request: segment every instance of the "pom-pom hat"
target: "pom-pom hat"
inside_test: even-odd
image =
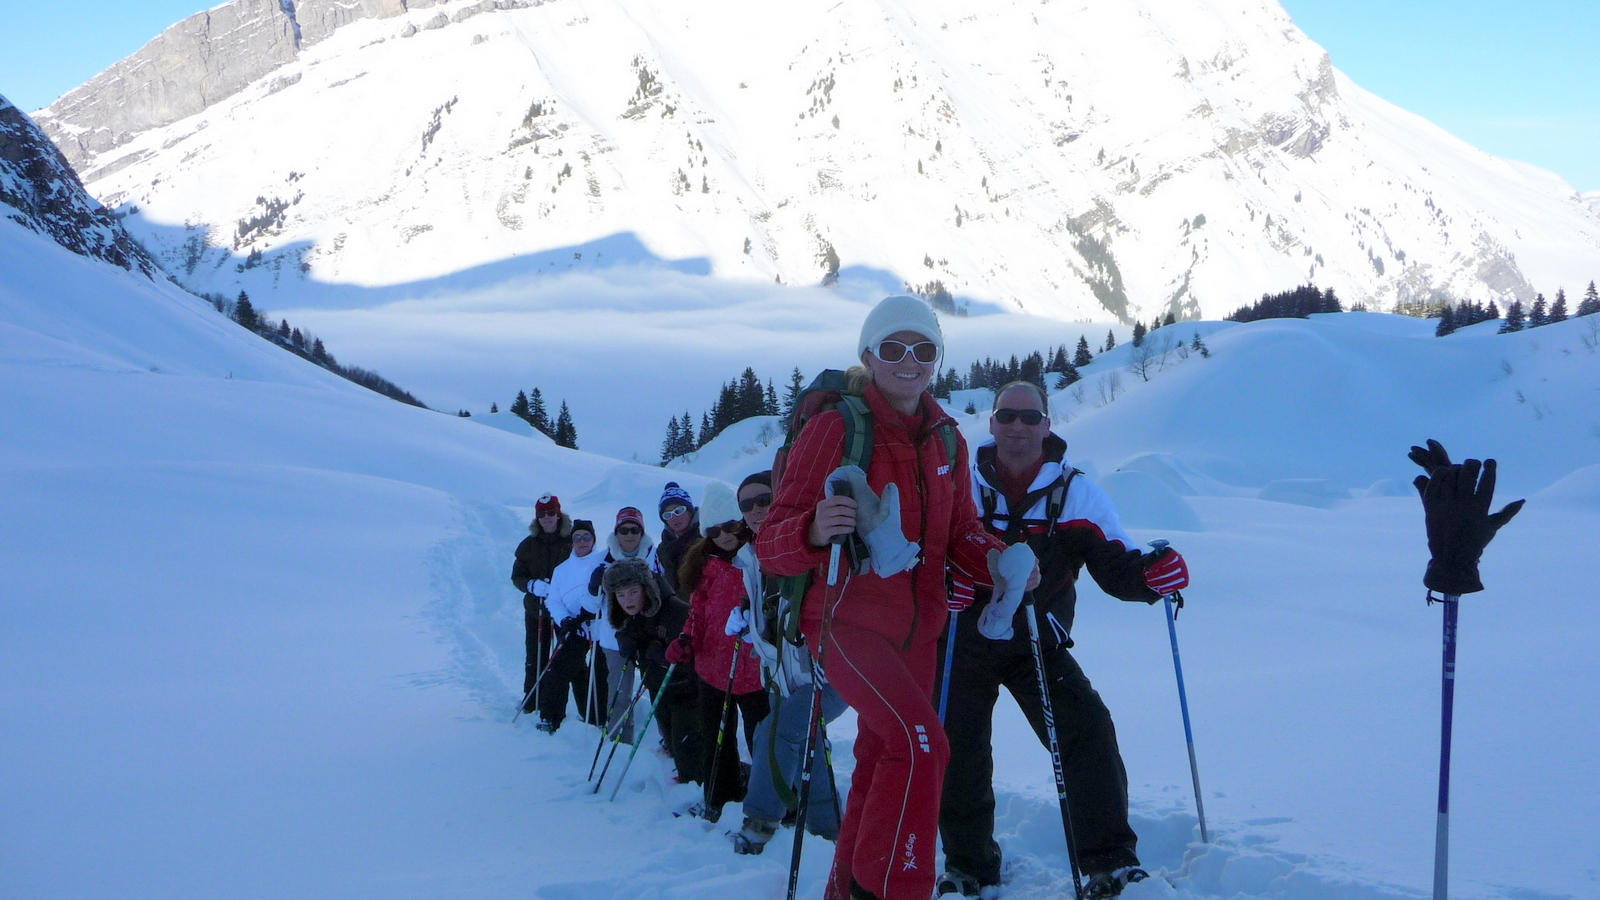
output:
[[[559,516],[561,513],[561,508],[559,498],[552,494],[545,494],[536,501],[536,517],[541,517],[552,514]]]

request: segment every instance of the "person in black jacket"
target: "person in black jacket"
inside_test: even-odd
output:
[[[688,594],[678,582],[678,572],[688,552],[702,537],[698,511],[687,492],[675,482],[667,482],[658,505],[659,514],[664,526],[656,550],[659,569],[665,573],[676,595],[687,600]]]
[[[973,459],[973,489],[984,527],[1010,544],[1027,541],[1038,558],[1042,581],[1034,593],[1040,624],[1042,648],[1080,866],[1088,881],[1086,897],[1115,897],[1126,884],[1146,878],[1136,854],[1137,837],[1128,823],[1127,778],[1109,711],[1069,652],[1076,597],[1075,582],[1084,565],[1104,592],[1123,600],[1151,603],[1188,584],[1186,563],[1174,550],[1142,554],[1120,524],[1115,507],[1104,491],[1069,465],[1065,441],[1050,431],[1046,394],[1031,382],[1014,382],[998,391],[989,429],[994,439],[978,447]],[[980,897],[983,888],[1000,883],[1002,853],[994,837],[992,714],[1002,684],[1010,691],[1040,739],[1048,746],[1025,606],[1016,611],[1010,640],[989,640],[976,627],[989,594],[982,590],[959,616],[945,725],[951,748],[939,819],[947,867],[937,892]],[[955,584],[952,597],[973,592],[972,586]]]
[[[523,693],[525,697],[536,683],[553,648],[553,625],[541,602],[548,589],[553,570],[571,554],[572,519],[561,510],[559,498],[547,493],[536,502],[535,517],[529,526],[530,535],[522,540],[516,549],[511,581],[524,595],[526,660]],[[526,714],[534,713],[536,699],[529,696],[522,710]]]
[[[616,633],[620,656],[640,671],[653,702],[659,696],[655,716],[664,744],[676,763],[679,782],[699,781],[703,779],[698,708],[699,680],[690,665],[676,667],[671,682],[663,684],[668,669],[667,648],[679,638],[689,614],[689,605],[672,594],[664,579],[642,559],[624,559],[606,567],[602,582],[606,598],[606,616]]]

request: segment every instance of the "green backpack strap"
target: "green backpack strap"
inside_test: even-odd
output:
[[[953,473],[958,460],[959,450],[959,440],[958,433],[954,425],[949,422],[943,422],[937,428],[945,448],[949,465]]]

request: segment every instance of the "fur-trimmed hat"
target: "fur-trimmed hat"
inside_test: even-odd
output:
[[[665,486],[658,507],[658,513],[673,505],[682,505],[693,511],[695,506],[688,492],[675,482],[668,482]]]
[[[615,628],[621,628],[629,617],[616,601],[616,592],[622,588],[636,584],[643,586],[647,601],[643,615],[654,615],[660,608],[661,600],[655,575],[643,559],[623,559],[605,567],[602,582],[606,600],[608,622]]]
[[[730,521],[742,522],[742,516],[734,492],[722,481],[712,481],[707,484],[700,509],[700,521],[707,526],[718,525]]]
[[[906,295],[889,296],[878,303],[868,315],[862,327],[858,343],[857,359],[870,349],[877,348],[881,342],[897,332],[908,331],[921,335],[936,345],[942,355],[944,347],[942,332],[936,316],[930,306],[920,299]]]

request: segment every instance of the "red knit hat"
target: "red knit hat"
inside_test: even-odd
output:
[[[617,515],[614,528],[620,528],[623,524],[631,522],[639,526],[642,532],[645,527],[645,521],[641,511],[631,506],[620,509]]]
[[[545,494],[536,501],[536,517],[542,517],[552,513],[559,516],[561,513],[561,508],[559,498],[552,494]]]

